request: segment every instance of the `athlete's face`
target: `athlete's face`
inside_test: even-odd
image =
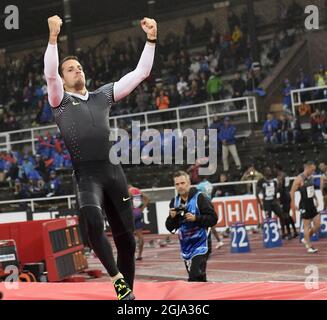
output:
[[[82,90],[85,86],[85,75],[83,71],[83,69],[79,62],[76,60],[71,59],[66,61],[62,64],[63,83],[64,85],[66,90],[73,89],[78,90]]]
[[[190,179],[185,176],[174,177],[174,182],[177,193],[182,196],[185,196],[189,193],[190,187],[191,186]]]
[[[327,171],[327,167],[325,163],[320,163],[319,166],[319,170],[323,173],[325,173]]]
[[[305,166],[305,171],[307,175],[308,176],[309,176],[313,175],[316,169],[316,166],[314,165],[310,165],[306,167]]]

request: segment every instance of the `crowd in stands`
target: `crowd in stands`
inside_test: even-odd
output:
[[[201,26],[196,26],[188,19],[182,36],[170,32],[165,39],[159,39],[153,71],[150,77],[128,96],[114,105],[111,111],[111,116],[156,110],[163,110],[175,107],[228,98],[237,98],[253,94],[265,95],[258,87],[263,77],[280,61],[283,52],[294,43],[294,37],[287,29],[292,26],[292,18],[286,9],[281,18],[282,24],[271,41],[260,45],[260,73],[255,70],[251,52],[246,13],[238,17],[231,9],[228,14],[228,29],[221,34],[216,30],[213,22],[206,18]],[[0,132],[19,129],[22,124],[15,119],[20,115],[33,116],[33,126],[53,123],[53,117],[47,96],[47,90],[43,74],[43,52],[36,54],[30,54],[20,59],[7,55],[5,64],[0,67]],[[62,195],[61,180],[56,176],[59,170],[71,169],[72,165],[70,156],[59,134],[52,136],[48,134],[37,139],[35,156],[14,152],[0,153],[0,182],[8,181],[17,198],[27,198]],[[84,69],[87,88],[91,91],[110,81],[116,81],[135,67],[144,46],[144,38],[135,39],[129,38],[125,41],[111,46],[109,39],[103,39],[96,47],[77,48],[76,53]],[[286,78],[283,99],[285,114],[278,119],[269,113],[263,128],[266,143],[280,144],[301,142],[302,132],[298,119],[289,112],[291,104],[290,91],[294,88],[306,88],[314,85],[323,86],[327,83],[327,71],[322,65],[311,81],[301,69],[297,81],[293,84]],[[232,178],[228,176],[229,165],[228,154],[232,154],[237,169],[241,171],[241,161],[238,156],[235,141],[236,127],[226,118],[221,122],[215,119],[209,128],[217,129],[219,148],[222,159],[224,173],[219,174],[217,182],[226,182]],[[316,110],[310,114],[313,140],[323,139],[327,133],[325,110]],[[195,163],[189,170],[193,185],[201,182],[198,173],[200,163]],[[215,195],[234,195],[235,191],[233,186],[215,188]],[[248,174],[259,173],[252,166],[245,171],[242,179],[249,180]],[[315,98],[327,97],[327,90],[318,90],[313,94]],[[243,108],[242,102],[235,101],[234,110],[239,110]],[[300,98],[305,101],[311,98],[310,94],[304,92]],[[224,81],[224,75],[234,75],[232,80]],[[197,46],[203,49],[190,53],[190,49]],[[162,136],[162,152],[166,143]],[[141,150],[147,144],[141,143]],[[129,154],[133,147],[130,143]],[[168,119],[163,113],[163,120]]]
[[[180,36],[174,33],[170,33],[157,44],[155,63],[151,76],[130,95],[112,107],[111,115],[127,114],[152,110],[159,110],[225,98],[239,97],[256,92],[260,81],[265,73],[259,74],[252,69],[253,61],[251,55],[251,48],[247,28],[246,15],[238,16],[230,10],[228,21],[228,30],[221,34],[215,29],[213,22],[206,18],[201,26],[195,26],[190,20],[186,20],[184,34]],[[33,122],[33,126],[47,124],[53,121],[51,110],[47,97],[47,90],[43,75],[43,52],[26,55],[22,58],[18,58],[8,55],[4,65],[0,67],[0,131],[16,130],[20,128],[22,122],[15,120],[18,114],[28,115]],[[144,39],[135,39],[129,38],[125,41],[111,46],[109,39],[103,39],[96,47],[77,48],[76,53],[85,71],[87,82],[87,88],[91,91],[110,81],[116,81],[125,74],[135,68],[144,45]],[[261,49],[261,69],[265,70],[275,65],[279,60],[280,52],[292,43],[286,29],[277,32],[271,43],[263,45]],[[235,81],[222,80],[222,76],[235,73]],[[200,51],[190,54],[188,49],[199,45],[203,48]],[[239,103],[234,106],[241,109],[242,105]],[[237,72],[241,66],[242,73]]]
[[[300,124],[298,119],[291,113],[281,114],[277,120],[272,113],[267,113],[267,119],[265,122],[262,130],[264,135],[264,142],[268,144],[278,144],[299,143],[304,142],[304,138],[303,131]],[[327,139],[327,120],[325,110],[321,111],[317,108],[310,116],[311,131],[310,138],[311,142],[318,142]]]
[[[327,85],[327,69],[322,65],[320,65],[318,70],[311,76],[306,74],[303,69],[299,70],[296,80],[293,84],[289,79],[285,79],[283,91],[283,113],[277,120],[272,113],[267,114],[267,119],[264,124],[263,129],[265,143],[275,144],[298,143],[303,141],[303,134],[300,123],[300,118],[306,118],[311,127],[311,141],[315,142],[322,141],[327,138],[327,127],[326,102],[316,103],[313,105],[307,104],[308,101],[327,99],[327,89],[325,88],[319,89],[319,87],[323,87]],[[316,90],[300,92],[301,105],[296,108],[296,115],[292,114],[292,107],[291,90],[310,88],[312,87],[318,87]],[[296,103],[297,95],[294,94],[293,98]]]
[[[327,68],[321,64],[318,69],[311,75],[306,74],[302,68],[299,70],[298,75],[293,83],[289,79],[285,79],[284,83],[283,94],[283,105],[286,112],[291,112],[291,90],[300,89],[304,89],[312,87],[323,87],[327,85]],[[301,92],[300,95],[302,105],[298,111],[300,116],[303,116],[307,114],[311,114],[314,110],[311,110],[310,105],[306,104],[307,101],[314,100],[319,100],[327,98],[327,92],[326,88],[309,91]],[[320,107],[325,106],[322,103]]]
[[[70,156],[59,134],[51,136],[49,133],[45,137],[39,137],[36,146],[36,155],[23,154],[15,151],[11,152],[4,152],[0,153],[0,182],[7,181],[14,192],[16,198],[29,198],[47,196],[57,196],[62,194],[60,179],[55,175],[58,171],[72,168]]]

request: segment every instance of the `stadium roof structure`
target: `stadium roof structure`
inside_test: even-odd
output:
[[[138,0],[134,1],[124,0],[93,0],[91,6],[89,1],[81,0],[27,0],[3,0],[0,6],[0,48],[4,48],[13,44],[24,41],[44,39],[48,32],[47,21],[48,16],[59,15],[64,19],[64,7],[70,6],[72,21],[72,31],[75,32],[88,28],[117,23],[127,21],[131,22],[142,18],[148,15],[153,9],[158,14],[170,12],[192,7],[197,8],[205,6],[210,6],[222,0]],[[4,25],[4,21],[8,15],[4,13],[5,9],[9,5],[17,5],[19,12],[19,30],[7,30]]]

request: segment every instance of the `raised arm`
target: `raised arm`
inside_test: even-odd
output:
[[[64,94],[63,84],[60,76],[58,72],[59,62],[57,43],[57,39],[60,32],[62,21],[60,17],[56,16],[53,16],[48,19],[49,33],[49,41],[44,57],[44,72],[47,84],[48,96],[49,102],[52,107],[56,107],[59,106],[63,98]]]
[[[147,35],[148,40],[145,45],[136,69],[122,77],[120,80],[114,83],[114,101],[118,101],[125,97],[129,94],[144,80],[149,76],[152,68],[154,58],[155,50],[155,43],[150,41],[155,41],[157,37],[157,24],[154,19],[144,18],[141,22],[142,28]]]

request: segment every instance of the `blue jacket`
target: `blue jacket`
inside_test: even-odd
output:
[[[173,218],[169,215],[166,221],[166,227],[171,233],[174,230],[178,230],[182,257],[185,260],[191,260],[194,256],[206,254],[208,249],[208,243],[207,228],[214,226],[217,222],[217,216],[210,200],[202,193],[194,188],[191,188],[188,198],[185,204],[187,211],[196,216],[196,222],[186,222],[182,216],[176,216]],[[171,208],[177,208],[182,201],[179,195],[172,199],[169,206]]]
[[[180,226],[179,231],[179,237],[182,256],[183,260],[191,260],[194,256],[206,254],[208,250],[208,245],[207,240],[208,240],[206,228],[198,226],[195,222],[190,222],[188,223],[184,223]],[[187,211],[198,216],[201,214],[197,206],[197,199],[200,192],[197,192],[188,202],[187,207]],[[175,198],[175,207],[178,207],[180,204],[180,198],[179,196]]]
[[[232,145],[236,143],[235,135],[236,131],[236,130],[235,126],[231,125],[227,126],[229,127],[221,126],[220,128],[219,137],[220,141],[226,140],[229,145]]]
[[[271,120],[266,120],[266,121],[263,128],[263,132],[266,137],[270,137],[277,131],[278,127],[278,121],[275,119]]]

